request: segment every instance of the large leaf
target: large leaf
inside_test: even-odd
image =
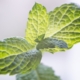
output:
[[[41,59],[41,52],[37,50],[30,50],[32,47],[25,39],[21,38],[12,37],[14,38],[10,38],[3,40],[5,41],[0,41],[0,74],[5,74],[9,73],[10,74],[25,73],[25,70],[27,72],[36,68],[36,67],[39,63]]]
[[[64,41],[68,44],[68,48],[70,48],[76,43],[80,42],[80,7],[79,7],[76,5],[72,3],[73,4],[64,4],[61,6],[54,9],[54,11],[51,11],[49,14],[49,22],[50,20],[49,25],[48,30],[47,30],[45,38],[46,37],[51,37],[59,39]]]
[[[39,43],[38,43],[37,47],[38,51],[40,49],[43,51],[51,52],[51,53],[59,51],[63,50],[61,51],[68,49],[68,47],[66,43],[64,41],[51,38],[46,38],[44,39]]]
[[[60,80],[60,78],[54,74],[54,70],[53,72],[52,68],[46,66],[42,64],[40,64],[37,68],[36,70],[29,72],[31,73],[25,74],[18,74],[16,78],[16,80]]]
[[[26,32],[26,36],[25,36],[27,41],[31,44],[34,45],[36,44],[35,40],[38,41],[42,40],[43,39],[48,26],[48,21],[49,23],[48,19],[48,15],[45,7],[40,4],[36,3],[35,4],[32,9],[29,13],[29,18],[28,19]]]

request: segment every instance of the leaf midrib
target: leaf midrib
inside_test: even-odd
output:
[[[70,25],[72,22],[79,18],[80,18],[80,16],[76,18],[69,23],[70,24],[64,25],[66,26],[62,28],[56,32],[51,35],[52,36],[54,37],[54,35],[61,31],[63,29]]]

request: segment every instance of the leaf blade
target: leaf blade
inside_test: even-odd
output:
[[[43,39],[40,43],[38,43],[36,48],[39,50],[41,50],[42,52],[46,52],[45,51],[53,53],[59,51],[63,51],[69,48],[68,47],[68,46],[64,41],[52,38],[47,38]]]
[[[42,64],[40,64],[37,68],[36,70],[29,72],[31,73],[26,74],[22,75],[24,74],[19,74],[16,76],[16,80],[33,80],[31,79],[36,80],[60,80],[60,78],[54,74],[54,70],[53,72],[52,68],[49,67]]]
[[[0,42],[0,55],[1,55],[3,56],[0,56],[0,74],[5,74],[9,73],[11,75],[19,73],[25,73],[25,69],[27,73],[28,72],[31,70],[35,69],[40,62],[42,56],[40,51],[39,51],[35,49],[36,50],[30,50],[33,48],[24,38],[20,38],[15,37],[11,38],[8,38],[3,41]],[[7,55],[4,55],[4,53],[1,52],[5,51],[5,54],[7,54]],[[8,54],[6,53],[8,52]]]
[[[29,16],[27,24],[26,35],[25,37],[28,42],[33,45],[37,44],[36,43],[35,40],[38,39],[42,40],[44,36],[42,38],[41,35],[44,35],[48,26],[48,15],[45,7],[40,4],[36,3],[35,4],[32,9],[29,13]]]
[[[79,15],[80,11],[80,8],[76,5],[72,3],[73,4],[63,4],[62,6],[58,7],[53,11],[50,12],[49,15],[50,24],[48,29],[46,33],[46,36],[44,37],[51,37],[65,41],[68,45],[68,48],[70,48],[76,43],[80,42],[80,23],[79,25],[80,21],[80,13]]]

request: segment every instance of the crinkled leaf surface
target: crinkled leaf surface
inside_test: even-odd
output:
[[[53,72],[52,68],[49,67],[42,64],[40,64],[37,68],[36,70],[29,72],[31,73],[25,74],[18,74],[16,78],[16,80],[60,80],[60,78],[54,74],[54,70]]]
[[[37,39],[37,41],[39,41],[43,39],[48,26],[48,21],[49,23],[48,19],[49,20],[47,12],[45,7],[40,4],[36,3],[35,4],[32,9],[29,13],[29,18],[28,19],[26,32],[26,36],[25,36],[27,41],[31,44],[34,45],[36,44],[35,40]]]
[[[38,51],[40,49],[43,51],[47,51],[52,53],[57,51],[64,50],[68,48],[67,44],[63,41],[61,40],[50,38],[46,38],[44,39],[39,43],[38,43],[37,47]]]
[[[22,38],[12,37],[14,38],[8,38],[3,41],[0,41],[0,74],[7,74],[8,73],[12,75],[12,74],[23,73],[27,72],[36,68],[36,67],[39,63],[41,59],[41,52],[37,50],[30,50],[32,46],[24,39]]]
[[[49,25],[48,29],[46,33],[46,36],[44,37],[51,37],[59,39],[64,41],[68,44],[68,48],[70,48],[76,43],[80,42],[80,7],[79,7],[76,5],[72,3],[70,4],[64,4],[61,6],[54,9],[54,11],[51,11],[49,14]]]

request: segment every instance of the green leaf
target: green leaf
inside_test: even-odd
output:
[[[48,24],[49,20],[48,22],[49,18],[45,7],[40,4],[36,3],[35,4],[32,9],[29,13],[29,18],[28,19],[26,32],[26,36],[25,36],[27,41],[31,44],[34,45],[36,44],[36,40],[38,42],[42,40],[44,37],[46,31],[48,27]]]
[[[48,37],[50,37],[65,41],[68,45],[68,48],[70,48],[76,43],[80,42],[80,7],[79,7],[76,5],[72,3],[70,4],[64,4],[61,6],[54,9],[54,11],[51,11],[49,14],[49,26],[45,36],[45,38]]]
[[[19,74],[16,76],[16,80],[60,80],[60,78],[54,74],[54,70],[53,72],[52,68],[49,67],[42,64],[40,64],[37,68],[36,70],[29,72],[31,73],[25,74]]]
[[[39,63],[41,59],[41,55],[42,56],[40,51],[36,50],[31,50],[32,47],[25,39],[21,38],[14,37],[12,38],[8,38],[3,41],[0,41],[0,74],[7,74],[8,73],[12,75],[14,74],[21,73],[25,73],[25,70],[27,72],[36,68],[36,67]]]
[[[25,39],[17,37],[11,37],[13,38],[9,38],[2,40],[4,41],[0,41],[0,59],[8,57],[13,55],[17,55],[30,50],[32,46],[28,43]]]
[[[58,51],[63,50],[61,51],[68,49],[68,47],[66,43],[64,41],[51,38],[46,38],[43,40],[39,43],[38,43],[37,47],[38,51],[40,49],[43,51],[47,51],[52,53]]]

